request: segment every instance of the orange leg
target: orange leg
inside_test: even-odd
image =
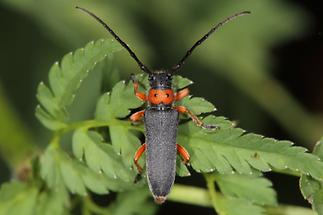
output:
[[[204,124],[197,116],[196,116],[189,110],[184,106],[176,106],[178,107],[173,107],[180,113],[184,113],[188,114],[196,125],[203,128],[208,129],[215,129],[219,127],[215,125]]]
[[[188,164],[189,160],[190,160],[190,156],[187,150],[182,146],[178,144],[176,144],[177,148],[177,151],[181,156],[183,158],[184,164]]]
[[[139,91],[139,84],[137,80],[135,79],[135,75],[133,74],[132,73],[131,78],[133,82],[134,88],[134,92],[137,98],[143,101],[147,101],[147,97],[146,97],[145,93]]]
[[[189,95],[189,89],[187,88],[185,88],[179,91],[175,94],[175,101],[178,101]]]
[[[143,111],[139,111],[135,113],[130,116],[130,120],[133,122],[141,120],[141,119],[144,115],[145,110],[141,110]]]
[[[141,174],[143,170],[143,168],[139,165],[138,161],[144,152],[145,152],[146,148],[146,144],[144,144],[146,143],[142,144],[136,152],[134,158],[134,162],[137,168],[139,174]]]

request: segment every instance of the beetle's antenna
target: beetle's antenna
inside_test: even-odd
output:
[[[207,33],[199,40],[188,50],[183,58],[175,65],[169,70],[172,72],[174,72],[180,69],[185,64],[185,60],[191,55],[195,48],[203,43],[209,36],[220,28],[220,27],[234,19],[240,16],[247,15],[251,13],[250,11],[244,11],[235,14],[223,20],[216,25]]]
[[[139,66],[141,70],[149,74],[151,74],[152,73],[150,69],[140,61],[136,55],[130,48],[115,32],[101,19],[93,13],[89,11],[88,10],[78,6],[75,7],[78,9],[79,9],[88,14],[98,21],[99,23],[103,25],[103,26],[118,42],[128,51],[132,58],[136,61]]]

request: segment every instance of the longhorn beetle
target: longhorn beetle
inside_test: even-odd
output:
[[[77,6],[76,8],[81,10],[94,18],[128,51],[130,55],[137,63],[142,71],[148,74],[150,88],[147,95],[139,90],[139,84],[133,75],[131,76],[134,87],[134,92],[137,98],[148,103],[147,109],[135,113],[130,116],[130,120],[134,122],[144,118],[144,122],[146,135],[146,143],[142,144],[135,154],[134,161],[140,176],[143,170],[138,161],[142,154],[146,151],[146,160],[148,185],[156,203],[160,204],[166,201],[166,197],[170,191],[175,179],[176,169],[176,161],[177,151],[182,157],[186,165],[191,157],[184,147],[176,143],[177,130],[179,119],[179,113],[183,113],[187,114],[197,126],[207,129],[214,129],[218,126],[205,124],[189,110],[184,106],[173,106],[174,102],[180,100],[189,95],[188,87],[175,93],[172,89],[172,75],[177,71],[181,69],[184,64],[186,59],[190,56],[197,46],[201,45],[208,37],[226,23],[240,16],[250,14],[250,11],[244,11],[228,17],[216,25],[192,46],[178,63],[169,69],[157,70],[151,70],[139,60],[135,53],[129,47],[104,21],[91,12],[83,8]]]

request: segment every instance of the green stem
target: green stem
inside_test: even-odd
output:
[[[275,208],[267,208],[266,210],[268,215],[317,215],[317,213],[312,210],[311,209],[297,206],[285,205],[280,206]]]
[[[85,121],[76,122],[68,124],[67,125],[66,127],[60,130],[57,130],[54,134],[50,142],[50,144],[52,144],[56,146],[54,147],[59,147],[59,142],[62,135],[69,132],[76,130],[80,128],[84,128],[86,129],[103,127],[116,126],[122,126],[127,128],[130,130],[135,130],[143,132],[144,130],[142,126],[133,126],[132,127],[131,122],[120,120],[114,119],[110,121],[85,120]]]
[[[212,207],[211,200],[209,195],[204,188],[201,188],[177,184],[172,188],[172,190],[169,196],[168,195],[168,200],[178,202],[195,205],[206,207]]]
[[[21,119],[17,114],[6,97],[1,87],[1,82],[0,84],[0,145],[0,155],[10,167],[11,169],[16,170],[23,165],[25,165],[26,158],[30,157],[37,148],[33,143],[35,143],[30,132],[27,127]]]
[[[143,131],[143,130],[142,126],[133,126],[132,127],[131,122],[121,120],[113,119],[110,121],[103,121],[91,120],[87,120],[79,122],[75,122],[70,124],[68,124],[68,126],[58,132],[65,133],[75,130],[79,128],[96,128],[100,127],[117,126],[121,126],[126,127],[129,129],[141,131]]]
[[[214,209],[218,214],[224,214],[221,209],[217,203],[219,202],[218,194],[217,194],[214,183],[215,179],[213,175],[210,175],[204,174],[205,179],[207,184],[208,192],[211,199],[211,202]]]
[[[172,191],[168,197],[168,200],[171,201],[183,203],[197,206],[206,207],[211,207],[218,208],[217,204],[220,200],[222,194],[215,191],[214,180],[211,174],[204,177],[206,178],[208,190],[201,188],[191,186],[175,184]],[[281,205],[277,207],[266,207],[267,214],[274,215],[316,215],[316,213],[310,209],[302,207],[290,205]],[[220,209],[215,209],[218,210]]]

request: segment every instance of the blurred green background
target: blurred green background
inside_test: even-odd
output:
[[[214,1],[174,0],[153,1],[145,0],[137,1],[85,0],[81,1],[53,0],[0,0],[0,66],[0,158],[1,162],[0,183],[10,179],[12,172],[32,153],[46,146],[48,139],[48,133],[34,117],[34,109],[37,103],[35,97],[37,84],[42,80],[46,81],[49,68],[56,61],[61,59],[64,54],[84,45],[89,41],[109,36],[102,27],[91,18],[75,9],[75,5],[85,7],[104,19],[132,48],[143,61],[152,68],[168,68],[176,63],[184,55],[186,50],[218,21],[234,13],[244,10],[250,10],[253,14],[238,19],[224,27],[194,52],[179,74],[195,81],[191,88],[193,95],[204,97],[215,104],[218,109],[217,115],[223,115],[237,122],[238,126],[250,131],[279,139],[288,139],[311,149],[315,143],[323,133],[323,98],[323,69],[322,8],[318,2],[301,0],[292,1],[268,0]],[[128,79],[130,73],[141,72],[133,61],[124,50],[115,57],[115,65],[120,73],[104,77],[104,86],[99,87],[102,77],[90,76],[81,89],[82,98],[77,100],[72,107],[73,119],[87,119],[92,117],[93,109],[102,88],[106,89],[120,79]],[[284,203],[304,204],[297,186],[297,180],[291,177],[269,174],[278,192],[279,200]],[[161,208],[160,214],[181,209],[187,214],[195,214],[196,208],[169,203]],[[202,180],[197,176],[178,180],[178,182],[203,185]],[[212,210],[203,209],[211,214]]]

